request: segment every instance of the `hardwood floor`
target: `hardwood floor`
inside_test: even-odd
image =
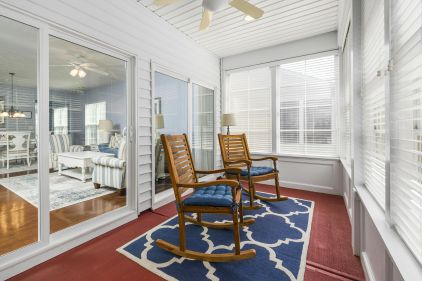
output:
[[[6,188],[0,185],[0,255],[17,249],[35,242],[38,240],[38,209],[17,195]],[[118,191],[114,193],[99,197],[76,204],[52,211],[50,214],[50,231],[53,233],[81,222],[121,207],[126,204],[126,196],[120,196]]]

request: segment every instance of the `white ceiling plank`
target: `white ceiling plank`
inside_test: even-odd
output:
[[[152,4],[152,0],[140,0],[138,4],[143,5],[200,45],[220,57],[241,53],[253,50],[317,35],[323,33],[337,30],[338,8],[339,0],[249,0],[249,2],[264,10],[265,14],[261,19],[250,22],[245,22],[243,13],[228,5],[220,10],[215,12],[209,29],[205,31],[198,31],[202,15],[202,0],[183,0],[167,6],[157,7]]]
[[[202,44],[206,44],[208,42],[218,40],[223,40],[228,37],[231,37],[235,35],[238,36],[245,33],[250,33],[256,31],[265,31],[270,28],[275,27],[284,28],[282,27],[298,24],[302,22],[310,21],[319,18],[330,16],[337,16],[337,10],[331,7],[327,9],[316,12],[313,12],[309,14],[302,14],[301,17],[297,18],[293,16],[284,17],[273,21],[258,24],[258,25],[243,26],[239,26],[224,32],[213,33],[208,36],[200,38],[195,36],[191,36],[194,40]]]

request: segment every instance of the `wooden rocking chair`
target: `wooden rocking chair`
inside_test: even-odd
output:
[[[173,188],[176,200],[179,223],[179,246],[170,243],[160,239],[156,241],[158,246],[177,255],[193,259],[212,262],[228,262],[246,259],[254,257],[256,253],[254,249],[240,251],[240,243],[239,226],[248,225],[254,222],[254,219],[243,220],[242,199],[241,201],[242,191],[239,181],[227,179],[216,180],[207,182],[198,182],[197,174],[206,174],[229,173],[236,176],[240,174],[240,169],[233,168],[208,171],[203,171],[195,170],[191,152],[187,137],[184,133],[183,135],[161,135],[161,138],[169,168]],[[234,238],[234,253],[211,254],[192,251],[186,249],[185,228],[185,221],[199,225],[212,228],[233,228]],[[232,214],[232,222],[219,223],[203,221],[201,217],[202,213],[227,214]],[[194,188],[193,194],[185,199],[182,198],[182,193],[189,188]],[[196,213],[197,217],[195,218],[184,213]]]
[[[231,168],[242,168],[240,178],[248,181],[248,188],[244,189],[248,192],[250,199],[250,206],[244,208],[247,209],[258,209],[261,207],[253,204],[255,199],[259,199],[265,201],[281,201],[286,200],[289,198],[280,194],[279,180],[277,166],[277,157],[271,156],[260,158],[252,158],[250,154],[245,134],[237,135],[226,135],[218,134],[219,142],[224,166],[226,169]],[[274,179],[276,191],[276,197],[264,197],[256,194],[255,187],[255,183],[264,181]],[[252,166],[252,161],[263,161],[266,160],[271,160],[273,163],[273,167]],[[227,178],[233,178],[237,175],[226,175]]]

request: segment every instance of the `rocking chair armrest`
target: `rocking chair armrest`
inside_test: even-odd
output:
[[[208,171],[202,170],[196,170],[195,173],[200,174],[211,174],[224,173],[226,172],[234,174],[239,174],[241,173],[241,169],[237,168],[222,168],[224,169],[210,170],[206,170]]]
[[[193,183],[181,183],[177,184],[177,187],[193,188],[197,188],[213,186],[218,185],[225,185],[229,186],[233,188],[237,188],[239,186],[239,182],[235,180],[223,179],[221,180],[217,180],[205,182]]]
[[[275,156],[265,156],[267,157],[257,158],[252,158],[249,160],[256,161],[260,161],[269,160],[276,161],[279,159]]]
[[[247,165],[247,166],[251,166],[252,162],[253,161],[249,160],[244,159],[242,160],[230,160],[224,161],[224,164],[239,164],[243,163]]]

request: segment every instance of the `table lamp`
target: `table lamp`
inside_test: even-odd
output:
[[[230,126],[235,126],[236,124],[237,126],[236,121],[234,114],[230,113],[225,113],[227,114],[223,114],[222,118],[221,123],[222,126],[226,126],[227,128],[227,135],[231,134],[230,133]]]

